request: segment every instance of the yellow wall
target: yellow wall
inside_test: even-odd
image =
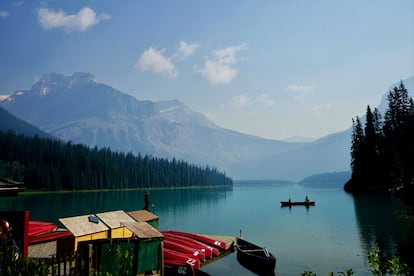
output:
[[[76,252],[78,244],[78,243],[84,241],[94,240],[103,239],[108,239],[108,231],[102,231],[104,232],[100,232],[86,235],[77,237],[75,237],[75,246],[74,248]]]
[[[125,227],[119,227],[121,228],[112,229],[111,232],[111,237],[112,239],[121,238],[129,238],[131,237],[133,233]]]

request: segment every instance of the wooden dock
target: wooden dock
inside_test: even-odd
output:
[[[226,247],[225,251],[220,253],[220,255],[209,260],[207,260],[201,263],[201,267],[203,267],[220,259],[234,252],[236,247],[236,236],[215,235],[208,234],[199,234],[216,240],[218,240],[226,243]]]
[[[57,245],[57,241],[51,241],[49,242],[44,243],[29,245],[28,248],[28,256],[29,258],[38,259],[49,259],[56,255],[57,251],[56,252]]]

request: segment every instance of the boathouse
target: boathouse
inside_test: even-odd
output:
[[[127,228],[124,226],[124,222],[134,222],[135,220],[125,212],[122,210],[116,210],[118,211],[113,211],[101,213],[97,213],[96,215],[102,222],[108,226],[110,230],[109,233],[109,239],[129,238],[132,236],[132,232]]]
[[[134,211],[128,212],[129,215],[137,221],[142,222],[146,222],[156,229],[159,229],[159,217],[151,212],[150,212],[146,210],[136,210],[138,211]]]
[[[133,237],[135,244],[135,249],[136,255],[134,259],[134,266],[136,269],[136,274],[141,275],[148,275],[148,272],[151,271],[151,275],[163,275],[163,241],[164,237],[162,233],[146,222],[141,222],[136,221],[132,222],[124,222],[125,227],[126,227],[133,233]]]
[[[93,215],[83,215],[79,216],[64,218],[60,218],[59,221],[73,234],[74,238],[74,251],[76,251],[78,246],[79,242],[88,241],[98,240],[103,239],[108,239],[110,230],[109,227],[104,224],[97,216]]]

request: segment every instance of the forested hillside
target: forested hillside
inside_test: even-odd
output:
[[[388,108],[385,112],[384,116],[376,109],[372,110],[369,106],[367,108],[365,125],[363,126],[358,116],[353,122],[353,128],[351,152],[351,158],[352,178],[345,184],[345,190],[351,192],[393,192],[404,191],[405,194],[412,195],[414,184],[414,164],[413,160],[414,152],[414,103],[402,81],[399,86],[394,87],[388,94]]]
[[[68,190],[101,189],[147,188],[158,187],[216,186],[225,185],[232,185],[232,180],[223,173],[214,168],[192,165],[180,160],[170,160],[148,156],[134,155],[130,153],[114,152],[107,148],[98,149],[97,147],[91,148],[78,144],[66,143],[56,140],[18,135],[10,131],[6,133],[0,131],[0,176],[7,177],[24,182],[28,189],[41,190]]]

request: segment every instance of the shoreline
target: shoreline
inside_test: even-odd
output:
[[[23,192],[20,192],[19,195],[45,194],[62,193],[77,193],[98,192],[102,192],[125,191],[138,191],[161,190],[172,190],[195,189],[203,189],[226,188],[233,188],[233,185],[230,186],[226,185],[220,185],[216,186],[193,186],[171,187],[158,187],[140,188],[136,188],[114,189],[103,189],[81,190],[67,190],[49,191],[31,190],[27,190]]]

